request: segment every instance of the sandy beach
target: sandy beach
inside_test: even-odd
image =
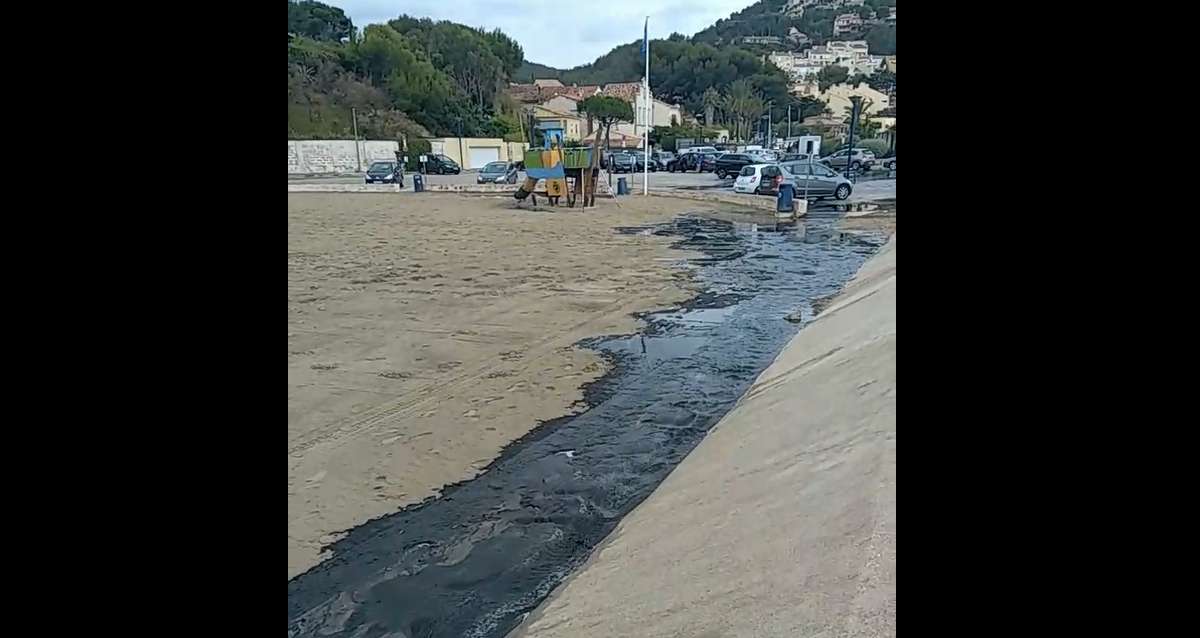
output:
[[[706,204],[661,198],[602,200],[597,210],[516,210],[512,198],[445,195],[289,194],[288,211],[288,579],[320,562],[320,548],[338,537],[336,533],[437,494],[442,487],[471,478],[492,461],[504,446],[545,421],[581,409],[582,386],[605,373],[601,358],[571,345],[585,337],[634,332],[638,322],[630,314],[677,304],[692,296],[686,271],[677,265],[688,253],[669,249],[670,238],[615,233],[614,227],[665,221],[680,212],[706,209]]]

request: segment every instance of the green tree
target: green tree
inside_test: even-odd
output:
[[[578,102],[578,111],[586,114],[591,118],[598,122],[604,132],[606,152],[610,147],[609,136],[612,125],[619,121],[634,122],[634,114],[631,104],[617,97],[602,95],[595,95]]]
[[[865,34],[864,38],[867,42],[869,51],[875,55],[894,55],[896,52],[896,30],[895,26],[887,25],[880,25],[874,27]]]
[[[721,100],[721,96],[715,87],[710,86],[702,93],[701,102],[704,110],[705,118],[705,125],[710,126],[715,125],[715,120],[716,110],[720,108]]]
[[[818,72],[817,77],[819,89],[823,92],[833,85],[845,82],[848,78],[848,69],[839,65],[831,65],[823,68]]]
[[[339,42],[343,38],[352,38],[354,31],[352,22],[344,13],[342,9],[311,0],[288,0],[288,32],[322,41]]]
[[[793,102],[794,116],[797,121],[801,122],[807,117],[814,115],[819,115],[826,110],[826,104],[820,100],[807,96]]]

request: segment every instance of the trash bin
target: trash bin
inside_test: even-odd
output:
[[[629,195],[629,189],[627,183],[626,177],[623,176],[618,178],[617,187],[617,195]]]
[[[423,192],[424,190],[423,177],[420,173],[416,173],[412,175],[413,180],[414,192]]]
[[[789,213],[794,211],[793,196],[794,198],[794,185],[789,183],[781,183],[778,188],[777,203],[777,212],[784,213]]]

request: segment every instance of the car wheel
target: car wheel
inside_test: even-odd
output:
[[[851,190],[850,186],[846,184],[840,184],[835,191],[835,198],[839,200],[844,200],[848,198],[850,194]]]
[[[716,174],[718,178],[723,179],[726,177],[726,173],[722,170],[718,170]]]
[[[854,161],[849,167],[853,170],[859,170],[861,167],[861,163],[857,161]]]

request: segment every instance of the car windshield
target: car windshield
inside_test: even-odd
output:
[[[752,176],[756,174],[757,170],[755,166],[747,166],[743,167],[739,173],[739,176]]]
[[[493,162],[486,165],[482,170],[482,172],[489,173],[500,173],[507,172],[508,164],[505,162]]]
[[[455,164],[454,160],[444,155],[436,155],[435,157],[444,162],[450,164]]]
[[[393,169],[394,163],[392,162],[375,162],[370,165],[368,171],[389,171]]]

